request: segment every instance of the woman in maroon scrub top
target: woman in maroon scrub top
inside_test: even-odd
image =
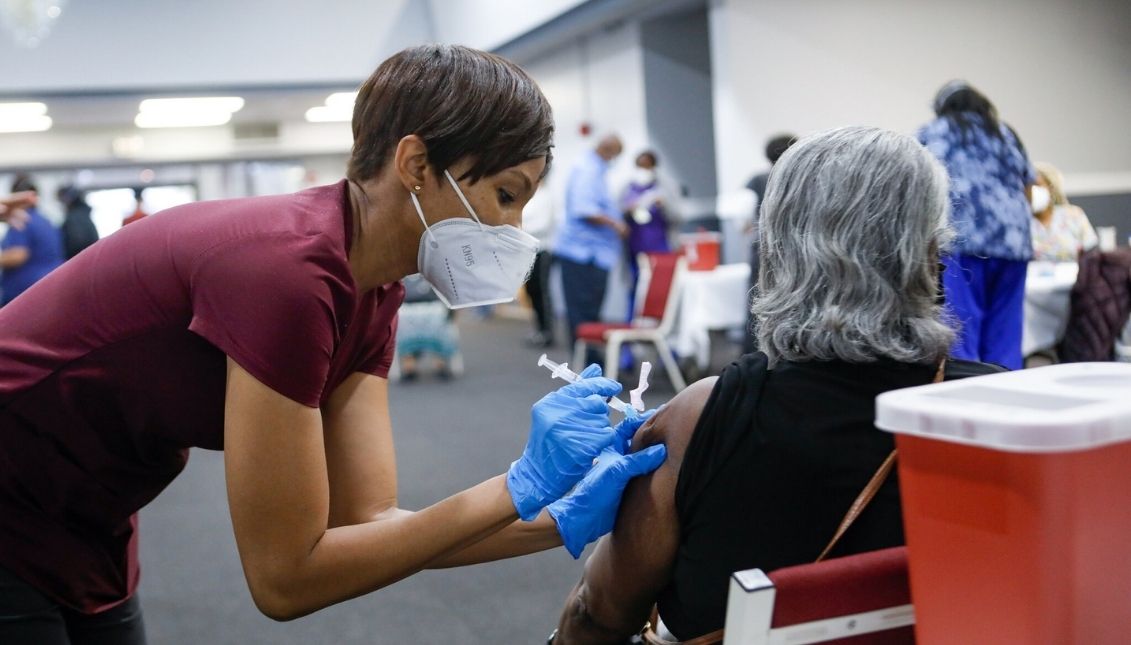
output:
[[[537,86],[518,67],[496,56],[460,47],[430,46],[406,50],[385,61],[360,89],[353,122],[355,141],[346,181],[289,195],[192,204],[157,214],[98,242],[0,311],[0,643],[142,643],[145,638],[137,599],[137,512],[183,470],[190,446],[224,450],[230,510],[244,572],[255,603],[267,616],[284,621],[374,590],[426,568],[467,564],[538,551],[607,531],[627,479],[659,464],[624,455],[626,441],[640,423],[623,423],[611,433],[604,400],[620,387],[596,376],[552,393],[534,406],[527,447],[507,472],[415,513],[398,509],[386,379],[393,351],[402,277],[420,271],[452,307],[510,299],[518,288],[536,249],[519,229],[522,209],[548,167],[553,129],[550,108]],[[596,457],[616,448],[612,461],[632,468],[591,468]],[[573,495],[560,499],[585,476]]]

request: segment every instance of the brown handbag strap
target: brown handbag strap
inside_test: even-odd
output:
[[[895,464],[897,451],[893,449],[851,505],[830,541],[815,562],[821,562],[825,558],[868,505],[885,482]],[[648,622],[641,633],[642,640],[649,645],[714,645],[722,642],[725,630],[720,629],[689,640],[675,642],[660,638],[655,630],[659,623],[658,606],[654,605]],[[945,377],[946,358],[940,362],[932,383],[941,383]]]
[[[897,451],[893,449],[851,505],[830,541],[818,557],[815,562],[820,562],[825,559],[845,533],[865,509],[885,482],[895,464]],[[932,383],[941,383],[945,377],[946,358],[940,362]]]
[[[827,545],[814,562],[821,562],[825,558],[868,505],[885,482],[891,471],[896,459],[896,450],[893,450],[879,467],[870,480],[854,501]]]

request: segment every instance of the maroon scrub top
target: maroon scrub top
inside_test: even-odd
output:
[[[133,595],[138,579],[136,512],[153,498],[185,467],[190,447],[222,450],[227,355],[272,390],[304,405],[317,408],[350,373],[360,372],[387,377],[395,344],[396,312],[404,296],[399,282],[358,295],[346,258],[353,230],[346,181],[289,195],[197,203],[166,210],[125,228],[83,251],[0,311],[0,564],[61,604],[89,614],[108,609]]]

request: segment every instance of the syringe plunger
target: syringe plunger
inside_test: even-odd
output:
[[[579,380],[580,376],[575,372],[569,369],[568,363],[558,363],[550,360],[546,354],[542,354],[538,360],[537,364],[547,368],[551,373],[552,378],[559,378],[568,382],[573,383]],[[611,408],[618,411],[627,416],[636,416],[637,411],[621,400],[615,397],[612,397],[606,402]]]

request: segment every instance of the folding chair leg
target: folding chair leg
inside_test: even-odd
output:
[[[655,339],[655,342],[658,352],[673,386],[677,392],[686,388],[686,383],[673,356],[672,352],[666,340],[661,335]]]
[[[606,347],[604,371],[604,376],[612,380],[616,381],[619,374],[619,368],[622,340],[618,334],[612,333],[606,341]]]
[[[575,372],[580,373],[586,366],[585,361],[587,350],[587,343],[580,339],[575,341],[574,350],[571,366]]]

